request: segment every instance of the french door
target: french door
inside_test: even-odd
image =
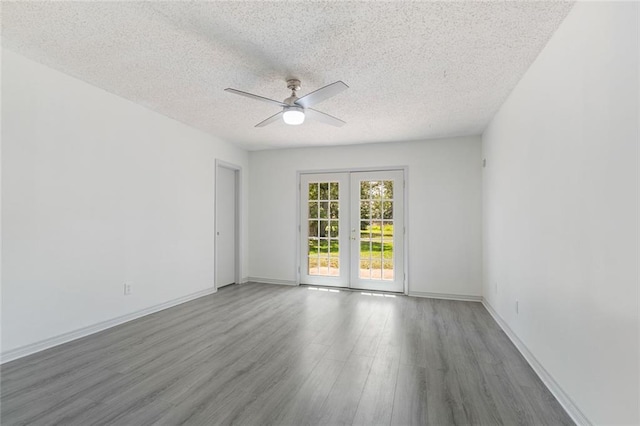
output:
[[[301,252],[300,275],[301,283],[382,291],[402,292],[404,288],[404,179],[402,170],[385,171],[301,174]]]

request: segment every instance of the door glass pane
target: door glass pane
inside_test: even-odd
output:
[[[328,269],[329,262],[329,258],[327,254],[325,254],[319,256],[319,262],[318,271],[317,275],[325,275],[323,276],[329,275],[329,267]]]
[[[361,278],[370,279],[371,275],[371,261],[370,257],[371,249],[371,243],[369,240],[365,241],[361,240],[360,243],[360,266],[359,277]]]
[[[308,275],[318,275],[318,258],[319,244],[319,240],[315,238],[308,238]]]
[[[389,221],[385,221],[383,224],[383,233],[382,256],[383,260],[382,271],[382,279],[387,280],[394,280],[394,267],[393,244],[393,234],[394,230],[393,226],[393,222]]]
[[[360,199],[362,200],[366,200],[370,198],[369,192],[370,190],[370,185],[368,181],[361,181],[360,184]]]
[[[383,204],[383,219],[393,219],[393,202],[391,201],[384,201]]]
[[[364,279],[370,279],[371,277],[371,264],[370,259],[361,259],[360,262],[359,278]]]
[[[371,256],[371,278],[379,280],[382,276],[382,246],[381,237],[378,231],[377,226],[375,235],[372,231]]]
[[[360,220],[360,278],[380,280],[393,280],[394,276],[393,269],[393,181],[360,181],[360,210],[359,214]]]
[[[370,236],[370,229],[369,224],[370,226],[370,221],[361,221],[360,224],[360,235],[362,239],[368,239]]]
[[[321,182],[319,185],[319,190],[320,188],[319,195],[319,199],[322,200],[329,200],[329,183],[327,182]]]
[[[330,218],[334,219],[338,219],[339,217],[339,203],[337,202],[330,202]]]
[[[381,219],[382,217],[382,202],[380,201],[373,201],[372,200],[370,209],[371,211],[371,218],[374,219]]]
[[[309,200],[318,200],[318,193],[319,195],[318,186],[320,184],[316,183],[309,183]]]
[[[330,240],[329,251],[329,265],[328,274],[334,276],[339,275],[339,240],[331,238]]]
[[[381,198],[388,199],[393,199],[393,181],[383,181],[383,197]]]
[[[339,233],[339,182],[318,182],[309,184],[309,218],[308,235],[309,239],[308,260],[308,275],[339,276]]]
[[[324,202],[320,202],[319,215],[320,218],[326,218],[328,217],[329,203],[325,201]]]
[[[318,204],[315,200],[314,202],[309,202],[309,212],[308,210],[309,219],[319,218],[318,217]]]
[[[371,181],[370,184],[371,188],[370,192],[371,196],[372,199],[376,199],[377,200],[382,198],[383,188],[383,183],[381,182],[375,181]]]
[[[329,221],[327,220],[322,220],[318,223],[320,223],[319,228],[319,236],[322,237],[328,237],[329,225]]]
[[[370,217],[370,201],[361,201],[360,204],[360,218],[363,219],[369,219]]]
[[[316,220],[310,220],[309,222],[309,226],[308,237],[311,238],[315,238],[319,237],[319,230],[318,221]]]
[[[333,220],[329,222],[329,237],[333,239],[338,239],[339,235],[339,223],[337,220]],[[336,240],[336,244],[337,242],[337,240]]]
[[[338,182],[331,182],[330,185],[330,200],[338,200],[339,198],[339,186]]]

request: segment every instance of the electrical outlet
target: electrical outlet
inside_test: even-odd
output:
[[[124,295],[131,295],[132,293],[132,284],[130,283],[124,283]]]

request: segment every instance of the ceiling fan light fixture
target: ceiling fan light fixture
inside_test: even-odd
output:
[[[319,121],[339,128],[347,123],[330,115],[311,108],[312,106],[338,94],[349,88],[343,81],[337,81],[314,91],[299,98],[295,92],[300,89],[300,81],[296,79],[288,79],[288,88],[292,91],[291,95],[283,101],[279,101],[250,93],[231,88],[223,89],[228,92],[279,106],[282,110],[255,125],[256,128],[261,128],[280,120],[281,116],[286,125],[299,125],[303,123],[306,118]]]
[[[283,120],[286,124],[291,125],[299,125],[303,123],[305,118],[304,109],[300,107],[292,106],[290,107],[285,107],[283,114]]]

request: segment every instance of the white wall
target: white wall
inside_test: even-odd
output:
[[[479,136],[393,144],[380,144],[339,147],[295,149],[250,152],[250,204],[249,208],[250,250],[249,254],[250,276],[264,279],[290,281],[296,281],[296,221],[298,212],[296,171],[395,166],[408,166],[409,291],[414,292],[475,296],[481,296],[481,142]]]
[[[192,128],[4,49],[2,60],[2,246],[2,348],[5,353],[49,338],[210,288],[214,285],[213,259],[214,158],[241,165],[246,173],[248,154]],[[133,282],[133,295],[123,296],[123,282]],[[247,215],[241,220],[246,234]]]
[[[639,138],[638,35],[638,3],[588,3],[577,3],[483,134],[483,147],[488,166],[484,171],[484,251],[484,297],[589,420],[595,424],[640,424],[638,282],[638,142]],[[519,315],[514,309],[519,299]]]

